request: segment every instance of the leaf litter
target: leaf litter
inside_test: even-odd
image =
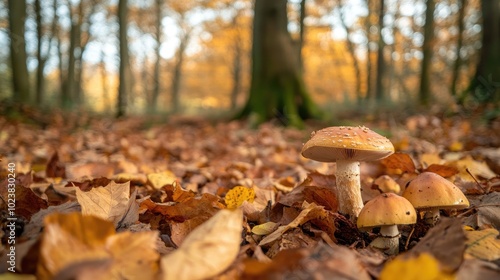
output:
[[[338,203],[335,193],[335,164],[314,162],[300,156],[301,144],[306,141],[311,130],[321,128],[312,126],[308,132],[285,128],[268,123],[255,130],[249,130],[244,122],[212,123],[197,119],[178,119],[165,124],[149,125],[139,118],[122,120],[113,124],[104,120],[90,119],[87,129],[75,128],[75,122],[55,122],[46,129],[0,118],[3,131],[10,136],[1,138],[0,153],[2,162],[13,162],[17,165],[16,198],[18,264],[15,269],[22,275],[42,279],[64,279],[78,277],[100,279],[268,279],[292,277],[315,279],[343,278],[354,279],[392,279],[402,271],[419,279],[484,279],[499,276],[498,233],[500,229],[499,164],[496,155],[500,137],[482,126],[460,125],[461,119],[440,120],[435,117],[419,115],[407,119],[405,123],[389,127],[383,122],[368,124],[390,132],[398,153],[382,161],[363,163],[361,175],[363,201],[368,201],[381,191],[372,183],[382,175],[390,176],[400,187],[400,195],[407,183],[421,172],[434,172],[455,183],[469,198],[472,207],[458,211],[442,211],[440,222],[432,228],[419,219],[416,225],[401,227],[400,255],[390,257],[367,246],[377,235],[377,230],[362,234],[350,220],[337,213]],[[3,208],[7,197],[7,179],[0,180],[0,195]],[[1,249],[7,251],[7,231],[4,226]],[[0,178],[6,178],[6,166],[2,165]],[[8,217],[2,212],[3,221]]]

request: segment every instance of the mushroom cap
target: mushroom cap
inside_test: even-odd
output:
[[[369,229],[374,227],[396,225],[412,224],[416,223],[416,212],[412,204],[408,200],[403,197],[393,193],[383,193],[368,201],[358,216],[357,227],[361,229]]]
[[[355,127],[341,126],[335,126],[322,129],[311,134],[311,139],[305,143],[302,149],[302,155],[307,158],[322,162],[334,162],[338,160],[344,160],[367,161],[378,160],[386,157],[394,153],[394,146],[389,140],[366,127],[362,126]]]
[[[469,202],[462,191],[452,183],[434,172],[423,172],[410,182],[402,195],[411,202],[416,209],[426,210],[437,209],[461,209],[469,207]]]
[[[388,175],[383,175],[379,177],[373,182],[373,183],[378,186],[378,187],[382,192],[387,193],[391,192],[394,193],[399,193],[401,190],[400,186],[393,178]]]

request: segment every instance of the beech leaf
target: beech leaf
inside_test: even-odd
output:
[[[216,276],[228,268],[236,258],[240,248],[242,228],[243,216],[241,209],[234,210],[221,210],[207,221],[199,226],[190,233],[183,242],[179,249],[161,259],[161,267],[163,274],[163,279],[189,280],[204,279]]]
[[[87,192],[82,191],[77,188],[76,193],[77,200],[82,208],[82,214],[87,215],[93,215],[112,222],[117,226],[123,226],[131,224],[138,220],[138,205],[135,200],[136,191],[130,196],[130,182],[119,184],[112,182],[105,187],[100,187],[94,188]]]

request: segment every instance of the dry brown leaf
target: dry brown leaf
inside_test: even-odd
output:
[[[72,274],[74,269],[80,270],[81,274],[86,275],[92,274],[95,279],[155,279],[158,272],[157,262],[159,258],[156,247],[157,232],[140,232],[136,233],[126,232],[115,234],[114,227],[112,223],[93,216],[84,216],[79,213],[63,214],[50,214],[45,219],[45,227],[42,240],[41,255],[41,260],[38,267],[38,278],[43,279],[52,279],[56,276],[67,273]],[[91,273],[98,266],[100,273],[95,275]]]
[[[459,219],[448,218],[442,217],[439,223],[428,231],[426,235],[408,252],[408,257],[414,257],[419,255],[422,253],[430,253],[434,258],[438,260],[441,265],[444,272],[452,272],[456,271],[462,262],[465,249],[465,244],[466,238],[462,229],[461,222]]]
[[[173,184],[177,179],[176,175],[171,171],[167,170],[162,172],[148,174],[147,177],[149,181],[154,188],[159,189],[164,186]]]
[[[488,261],[496,260],[500,258],[500,241],[498,238],[499,232],[496,230],[491,228],[478,231],[470,230],[466,230],[465,233],[467,240],[466,245],[467,243],[466,253],[473,256],[473,257]]]
[[[408,154],[400,153],[394,153],[388,157],[381,160],[381,164],[390,169],[398,170],[402,173],[414,173],[416,172],[416,168],[414,163],[412,159]]]
[[[421,172],[432,172],[437,174],[445,178],[450,177],[458,173],[458,171],[455,167],[444,165],[436,164],[432,164],[424,170]]]
[[[25,174],[21,175],[18,175],[15,182],[16,186],[15,191],[15,214],[23,217],[30,221],[32,215],[36,213],[42,209],[46,209],[48,207],[47,202],[35,194],[29,187],[32,182],[32,174]],[[8,182],[7,178],[0,182],[0,207],[3,209],[8,209],[6,204],[9,200],[9,194],[7,186],[8,186]]]
[[[135,200],[136,192],[137,190],[130,196],[130,181],[122,184],[117,184],[113,181],[105,187],[94,188],[87,192],[76,189],[77,200],[82,208],[82,214],[87,215],[94,215],[114,223],[116,227],[125,226],[133,223],[138,220],[138,205]]]
[[[489,167],[486,163],[473,159],[469,154],[465,158],[455,161],[450,162],[449,165],[455,167],[459,171],[459,175],[463,180],[468,181],[474,181],[474,180],[469,173],[470,172],[476,179],[481,178],[490,179],[496,176],[496,175]]]
[[[477,203],[473,202],[473,205],[477,212],[468,217],[465,221],[466,224],[474,228],[478,227],[481,228],[491,226],[500,231],[500,192],[493,192],[483,196]]]
[[[324,219],[328,217],[328,213],[323,206],[318,206],[317,204],[304,202],[302,207],[303,209],[299,215],[291,222],[289,224],[278,227],[278,229],[273,232],[260,241],[259,246],[263,246],[273,242],[279,239],[281,235],[290,229],[295,228],[311,220],[316,219]]]
[[[234,210],[221,210],[209,220],[198,227],[190,233],[179,248],[171,254],[162,257],[161,262],[161,267],[163,274],[163,279],[189,280],[204,279],[216,276],[228,268],[236,258],[240,249],[243,215],[240,209]]]

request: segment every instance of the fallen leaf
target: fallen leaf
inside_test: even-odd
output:
[[[338,210],[338,203],[334,188],[330,186],[331,187],[309,185],[307,186],[303,185],[295,188],[289,193],[286,194],[281,197],[278,202],[284,205],[291,207],[300,207],[305,200],[309,203],[315,203],[318,205],[324,206],[325,209],[335,212]]]
[[[458,219],[441,217],[441,219],[437,225],[430,229],[424,237],[409,251],[407,255],[415,257],[415,255],[419,255],[423,253],[429,253],[440,263],[442,267],[441,269],[446,272],[452,272],[456,271],[462,262],[465,249],[465,244],[466,238],[462,229],[461,221]]]
[[[470,230],[465,230],[465,235],[467,238],[466,247],[466,253],[480,259],[490,261],[496,260],[500,258],[500,241],[498,238],[499,232],[496,230],[491,228],[478,231]]]
[[[252,233],[256,234],[257,235],[267,235],[274,231],[276,228],[276,226],[277,224],[273,222],[269,222],[258,225],[257,225],[252,228]]]
[[[241,234],[243,226],[243,215],[240,209],[234,210],[221,210],[209,220],[198,227],[190,233],[179,248],[171,254],[162,257],[161,262],[161,267],[163,275],[163,279],[193,280],[210,278],[219,274],[228,268],[237,257],[242,239]]]
[[[15,215],[21,216],[29,220],[31,219],[32,215],[36,213],[42,209],[46,209],[48,207],[47,202],[40,197],[35,194],[29,187],[33,181],[31,174],[23,174],[17,176],[15,183]],[[9,196],[8,185],[8,179],[6,178],[0,182],[0,205],[3,209],[7,209],[7,202],[11,202],[13,198]]]
[[[311,220],[316,219],[325,219],[329,216],[327,212],[323,206],[319,206],[314,203],[310,204],[304,201],[302,209],[303,209],[297,217],[293,221],[286,225],[281,226],[273,232],[260,241],[259,246],[263,246],[275,241],[280,238],[283,233],[290,229],[295,228]]]
[[[138,220],[138,205],[135,200],[137,188],[131,196],[130,193],[130,183],[117,184],[112,182],[104,187],[94,188],[87,192],[76,189],[77,202],[82,206],[82,214],[87,215],[94,215],[114,223],[117,227],[131,224]]]
[[[158,272],[157,262],[159,258],[156,247],[157,232],[139,232],[135,233],[127,232],[115,234],[114,225],[110,222],[106,221],[94,216],[84,216],[80,213],[60,214],[56,213],[45,217],[45,227],[42,239],[41,253],[41,260],[38,266],[38,279],[52,279],[69,268],[80,269],[82,274],[91,274],[89,270],[99,267],[101,274],[93,275],[95,279],[155,279]]]
[[[224,198],[226,205],[228,209],[235,209],[239,207],[243,204],[244,201],[253,202],[255,198],[255,192],[253,188],[252,187],[236,186],[235,187],[228,191]]]
[[[416,172],[416,168],[414,163],[410,156],[408,154],[400,153],[395,153],[381,160],[381,164],[385,166],[386,168],[398,170],[402,173],[414,173]]]
[[[472,207],[476,208],[476,213],[466,218],[465,223],[475,228],[478,227],[483,228],[487,226],[491,226],[500,231],[500,192],[493,192],[486,195],[482,196],[480,200],[476,202],[472,199]]]
[[[459,176],[463,179],[467,181],[474,181],[474,180],[469,173],[470,172],[476,179],[481,178],[490,179],[496,176],[496,175],[489,167],[486,163],[473,159],[469,154],[465,158],[455,161],[449,162],[449,165],[455,167],[459,172]]]
[[[445,178],[450,177],[458,173],[459,171],[454,167],[445,165],[435,164],[431,164],[431,165],[426,168],[427,169],[422,170],[422,172],[432,172],[437,174]]]
[[[456,275],[458,280],[483,279],[500,279],[500,268],[492,262],[488,262],[477,259],[465,259]]]
[[[405,280],[440,280],[455,279],[454,275],[441,271],[439,262],[429,253],[421,253],[416,257],[406,258],[398,257],[386,264],[380,274],[380,280],[400,280],[403,275]]]
[[[155,189],[159,189],[164,186],[169,184],[173,184],[177,179],[176,175],[171,171],[167,170],[166,171],[155,173],[151,173],[147,175],[148,180]]]
[[[81,212],[81,206],[75,201],[72,202],[67,202],[63,204],[56,206],[51,206],[46,209],[41,210],[32,216],[31,220],[25,227],[22,236],[29,238],[33,238],[37,236],[42,232],[44,220],[45,217],[53,213],[57,213],[64,214],[62,213]]]

